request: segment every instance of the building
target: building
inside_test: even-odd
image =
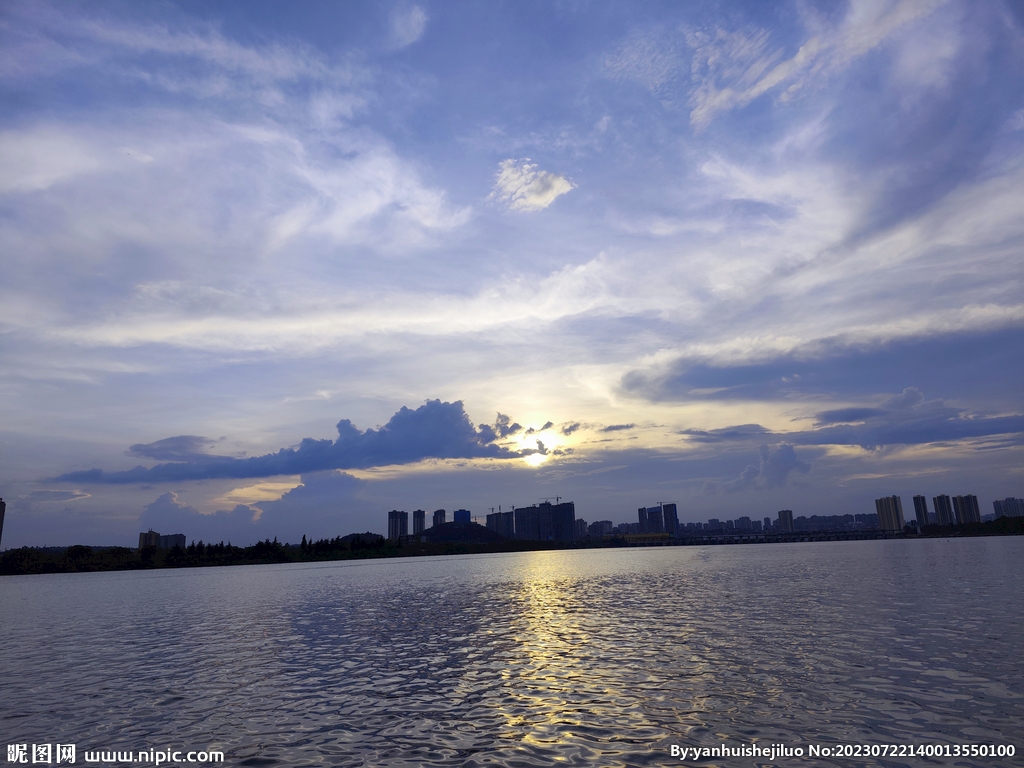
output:
[[[186,538],[184,534],[178,534],[162,535],[150,529],[148,532],[140,532],[139,537],[139,549],[146,547],[152,547],[160,549],[171,549],[177,546],[183,549],[186,547]]]
[[[580,540],[586,538],[588,535],[588,525],[585,519],[579,518],[574,521],[574,536],[575,540]]]
[[[735,527],[738,532],[750,532],[752,529],[752,520],[747,516],[740,516],[735,522]]]
[[[446,522],[446,510],[442,509],[438,509],[433,512],[433,526],[436,527],[442,525]]]
[[[420,535],[424,532],[425,526],[425,511],[421,509],[413,511],[413,535],[416,536]]]
[[[928,514],[926,497],[919,495],[915,495],[913,498],[916,518],[919,531],[924,526],[929,524],[929,514]]]
[[[763,517],[763,528],[766,532],[772,530],[772,523],[769,517]]]
[[[396,541],[408,535],[408,513],[404,511],[393,510],[388,513],[388,539]]]
[[[879,521],[879,526],[882,530],[897,531],[902,531],[905,524],[900,496],[892,495],[894,496],[875,499],[876,511]]]
[[[502,512],[499,507],[499,512],[493,512],[486,516],[486,527],[506,538],[514,538],[514,517],[513,512]]]
[[[664,503],[660,505],[662,506],[665,531],[673,536],[677,536],[679,529],[677,510],[677,505],[674,503]]]
[[[2,498],[0,498],[0,543],[2,543],[2,539],[3,527],[5,515],[6,505]]]
[[[175,547],[179,547],[183,549],[186,547],[186,538],[184,534],[172,534],[170,535],[160,535],[157,546],[161,549],[172,549]]]
[[[777,528],[781,532],[793,532],[794,530],[793,512],[790,510],[782,510],[778,512]]]
[[[600,537],[611,534],[614,527],[612,521],[604,520],[606,521],[598,521],[589,525],[588,530],[589,535],[593,537]]]
[[[575,542],[575,510],[573,502],[564,502],[556,505],[546,501],[538,505],[514,509],[515,538],[522,540],[571,542]]]
[[[953,508],[958,524],[981,523],[980,512],[976,496],[972,495],[956,496],[953,500]]]
[[[665,529],[662,508],[659,506],[655,507],[650,507],[646,509],[647,522],[648,528],[647,532],[652,533],[664,533]]]
[[[638,523],[640,532],[645,533],[649,532],[648,523],[647,510],[646,506],[638,509]]]
[[[1007,497],[1006,499],[993,501],[993,505],[996,518],[1004,517],[1024,517],[1024,499],[1013,497]],[[2,500],[0,500],[0,534],[2,534]]]
[[[948,495],[940,495],[933,498],[933,507],[938,525],[943,526],[951,525],[957,522],[955,517],[950,498]]]
[[[468,524],[472,522],[472,515],[469,510],[462,509],[453,511],[453,521],[456,523],[461,523]]]

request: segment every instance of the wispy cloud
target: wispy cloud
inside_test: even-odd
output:
[[[400,2],[392,10],[390,14],[390,42],[392,47],[396,49],[408,46],[420,39],[425,31],[428,18],[422,7],[404,2]]]

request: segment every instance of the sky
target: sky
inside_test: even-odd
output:
[[[476,515],[556,498],[575,501],[577,518],[635,523],[637,507],[675,501],[681,520],[872,513],[876,497],[951,494],[977,494],[984,515],[994,499],[1024,495],[1024,8],[1016,2],[437,2],[8,2],[0,9],[0,495],[8,505],[1,546],[135,545],[142,529],[238,544],[385,530],[388,509],[469,509]]]

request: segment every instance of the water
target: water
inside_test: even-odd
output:
[[[227,766],[372,765],[632,766],[681,764],[672,748],[785,744],[1016,744],[1016,758],[779,759],[780,765],[1024,765],[1023,598],[1024,538],[978,538],[577,551],[144,572],[0,577],[0,743],[75,743],[80,764],[86,750],[221,750]],[[737,766],[769,765],[762,757],[702,759],[700,765]]]

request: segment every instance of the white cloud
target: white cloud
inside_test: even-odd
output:
[[[501,162],[494,187],[489,199],[495,199],[507,204],[510,209],[524,211],[537,211],[548,207],[557,197],[570,191],[577,186],[564,177],[547,171],[538,170],[537,164],[530,164],[530,159],[526,158],[519,161],[508,159]]]
[[[399,49],[407,46],[418,40],[423,34],[426,28],[427,16],[424,10],[418,6],[401,3],[394,7],[390,16],[390,39],[393,49]]]
[[[84,174],[96,171],[102,166],[96,152],[71,131],[52,127],[43,127],[35,130],[0,132],[0,193],[39,191]]]

